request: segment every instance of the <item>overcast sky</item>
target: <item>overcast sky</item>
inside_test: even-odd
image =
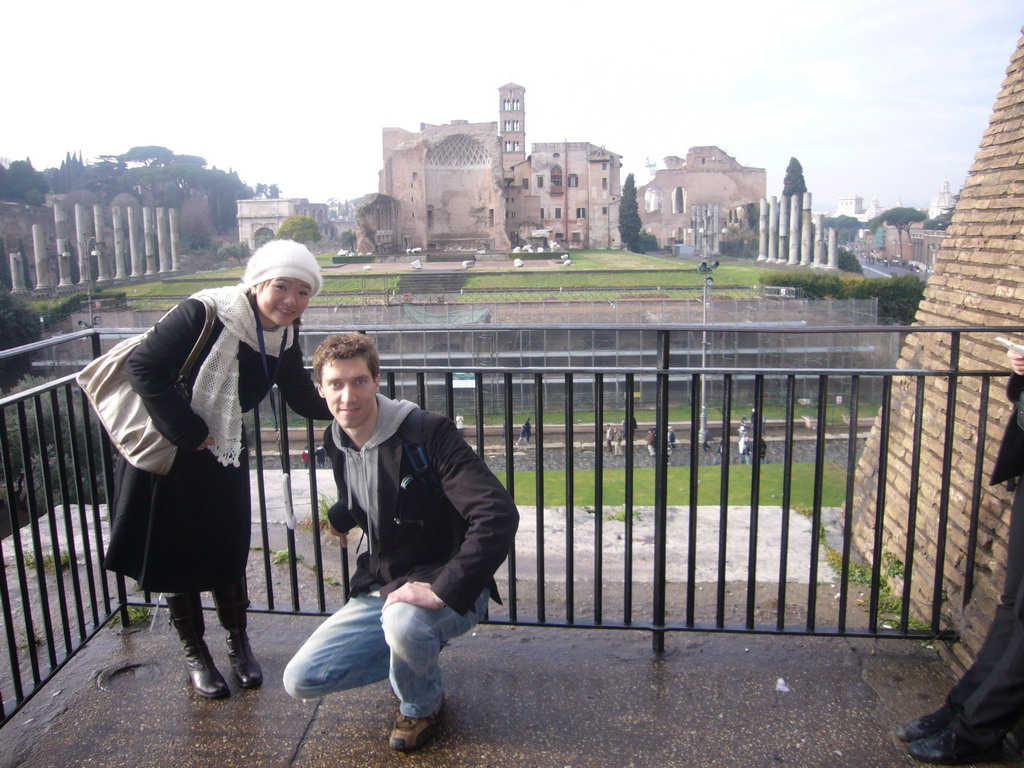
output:
[[[162,145],[177,153],[203,156],[211,167],[236,170],[245,183],[278,183],[284,196],[348,200],[377,190],[383,126],[418,131],[421,123],[497,121],[498,87],[512,81],[525,87],[527,142],[588,141],[624,156],[624,173],[634,172],[638,186],[650,179],[647,163],[685,154],[691,146],[717,145],[744,165],[767,169],[768,194],[779,194],[789,157],[799,158],[817,211],[832,211],[839,195],[854,193],[883,205],[926,206],[947,178],[956,193],[964,182],[1024,24],[1022,0],[772,0],[699,3],[554,0],[496,3],[474,0],[362,2],[143,2],[41,3],[8,1],[0,11],[2,79],[5,118],[0,129],[0,159],[30,159],[38,170],[58,165],[68,152],[81,151],[86,161],[141,145]]]

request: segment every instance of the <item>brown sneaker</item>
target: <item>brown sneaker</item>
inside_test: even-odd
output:
[[[399,712],[395,722],[395,726],[391,733],[389,744],[392,749],[403,751],[409,751],[417,749],[428,743],[432,738],[437,730],[441,709],[441,705],[429,716],[420,718],[408,717]]]

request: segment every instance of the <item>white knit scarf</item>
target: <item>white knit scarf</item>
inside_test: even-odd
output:
[[[223,466],[240,466],[242,426],[242,415],[239,397],[239,372],[238,359],[239,343],[244,343],[257,352],[260,348],[257,332],[257,319],[243,285],[199,291],[192,298],[207,297],[214,301],[217,316],[225,326],[198,372],[193,391],[191,407],[205,422],[214,441],[209,449]],[[271,331],[263,330],[265,345],[268,354],[277,355],[282,348],[282,341],[287,331],[287,326]]]

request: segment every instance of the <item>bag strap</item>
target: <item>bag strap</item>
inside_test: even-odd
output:
[[[440,482],[436,475],[430,467],[425,452],[423,434],[426,411],[418,408],[407,416],[397,431],[403,443],[403,451],[416,478],[424,485],[436,494],[441,494],[442,490]]]
[[[203,328],[192,349],[185,361],[175,382],[175,387],[181,396],[187,400],[191,398],[190,388],[187,383],[190,373],[210,336],[212,331],[216,314],[209,300],[205,297],[200,297],[206,313]]]

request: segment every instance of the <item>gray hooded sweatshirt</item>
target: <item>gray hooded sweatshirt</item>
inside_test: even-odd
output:
[[[367,535],[369,551],[374,552],[375,530],[379,527],[380,512],[378,504],[378,449],[381,444],[393,436],[407,416],[419,406],[407,400],[392,400],[378,393],[376,397],[378,408],[378,418],[374,433],[361,449],[351,448],[351,441],[343,433],[337,421],[332,424],[334,442],[345,454],[345,479],[348,492],[348,507],[352,507],[353,496],[366,513],[369,529]]]

